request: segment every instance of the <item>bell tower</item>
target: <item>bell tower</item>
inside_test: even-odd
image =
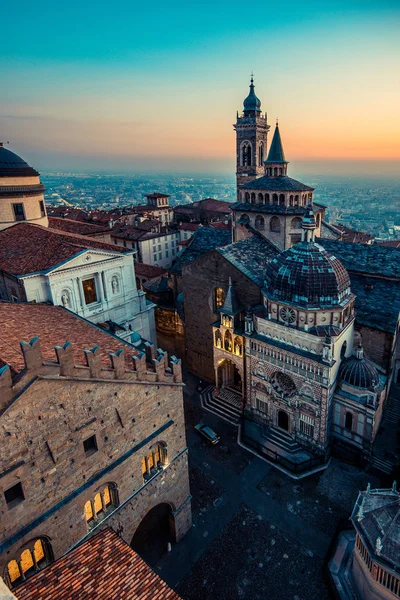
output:
[[[262,114],[261,109],[261,102],[254,93],[254,81],[252,75],[250,83],[250,91],[243,104],[243,112],[241,116],[237,112],[237,120],[233,127],[236,132],[236,164],[237,190],[242,185],[264,175],[264,162],[266,157],[267,141],[267,135],[270,127],[267,123],[267,114]]]

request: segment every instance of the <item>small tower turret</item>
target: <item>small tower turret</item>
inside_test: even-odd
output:
[[[288,161],[286,161],[281,138],[280,133],[278,122],[277,121],[275,130],[270,149],[268,155],[267,159],[264,164],[265,171],[265,175],[272,177],[281,176],[287,176],[287,169]]]

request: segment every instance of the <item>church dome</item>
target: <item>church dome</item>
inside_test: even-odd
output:
[[[250,89],[249,95],[245,99],[243,104],[244,108],[244,113],[255,112],[261,112],[261,102],[256,95],[254,91],[254,83],[253,78],[251,78]]]
[[[322,308],[341,304],[343,300],[347,298],[350,293],[350,279],[348,273],[343,265],[338,259],[317,243],[304,241],[298,243],[279,255],[269,263],[265,281],[268,295],[276,300],[290,303],[310,308]]]
[[[12,177],[39,176],[38,172],[27,164],[23,159],[16,154],[5,148],[1,142],[0,144],[0,177]]]
[[[373,363],[364,357],[362,346],[356,350],[356,353],[344,360],[340,368],[339,377],[341,381],[358,388],[367,389],[375,389],[379,383],[379,374]]]

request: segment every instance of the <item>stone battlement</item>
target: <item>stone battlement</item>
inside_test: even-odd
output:
[[[29,342],[20,342],[25,367],[20,373],[13,377],[10,367],[6,365],[0,368],[0,411],[4,410],[13,399],[30,381],[39,377],[53,377],[71,379],[93,379],[107,381],[118,381],[149,383],[182,384],[182,373],[181,360],[174,356],[169,357],[167,352],[160,349],[155,349],[154,345],[148,342],[145,343],[145,352],[140,351],[133,355],[127,355],[122,348],[116,352],[109,354],[110,366],[104,364],[104,355],[98,346],[83,351],[85,360],[80,364],[76,364],[74,353],[73,344],[67,341],[63,346],[54,346],[56,361],[51,361],[44,358],[40,346],[40,338],[35,337]]]

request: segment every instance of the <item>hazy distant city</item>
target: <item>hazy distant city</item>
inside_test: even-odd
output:
[[[84,209],[109,209],[118,206],[144,204],[144,196],[154,191],[160,191],[171,195],[170,205],[185,204],[210,197],[226,201],[236,202],[235,180],[234,176],[201,175],[175,174],[155,175],[91,173],[60,173],[50,172],[42,174],[46,190],[46,203],[57,205],[65,202]],[[341,223],[357,230],[372,234],[375,238],[390,239],[400,238],[400,181],[393,176],[377,175],[369,177],[364,175],[349,176],[321,175],[309,175],[300,171],[295,175],[316,188],[315,197],[316,202],[327,205],[327,218],[330,223]]]

